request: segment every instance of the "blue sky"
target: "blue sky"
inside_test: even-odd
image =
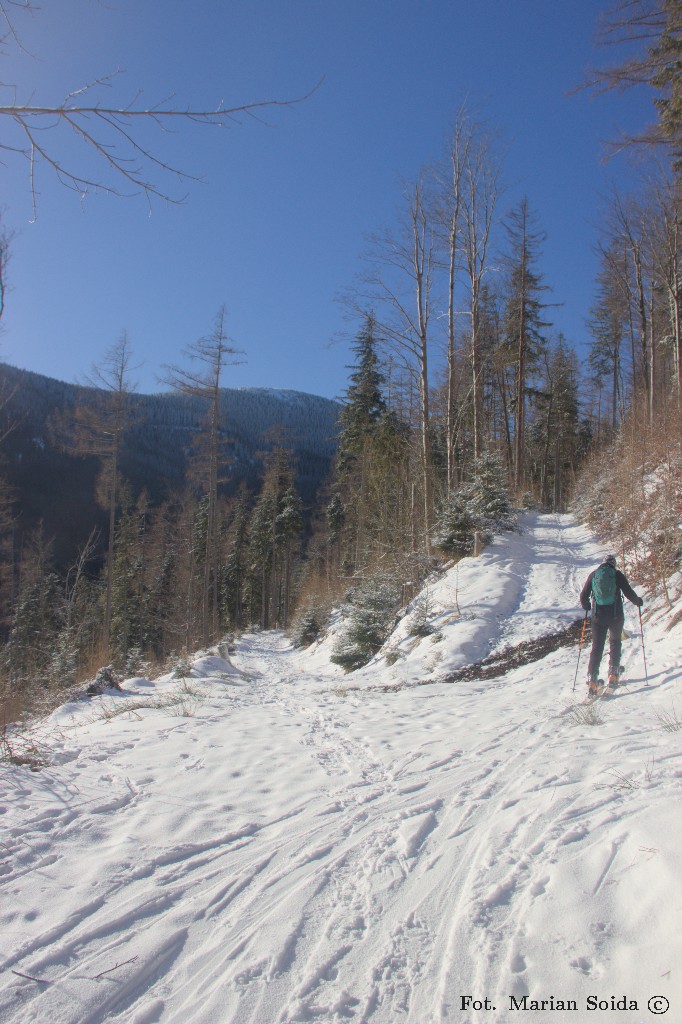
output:
[[[61,187],[46,170],[38,171],[39,208],[34,224],[26,166],[7,152],[0,168],[0,201],[5,227],[14,233],[0,356],[15,365],[66,380],[81,379],[126,329],[138,364],[135,381],[144,392],[160,390],[164,364],[182,363],[182,349],[210,331],[218,307],[226,305],[230,335],[247,360],[226,373],[224,385],[295,388],[335,398],[346,386],[350,328],[337,298],[360,272],[368,235],[394,222],[401,203],[401,182],[440,157],[457,111],[465,101],[495,123],[505,148],[503,213],[526,195],[547,235],[541,269],[553,292],[555,326],[577,345],[583,341],[595,270],[594,246],[601,199],[612,182],[627,183],[631,171],[623,156],[604,162],[605,142],[622,130],[636,130],[654,116],[647,94],[570,95],[589,65],[614,59],[613,53],[593,48],[597,23],[610,0],[195,0],[191,5],[172,0],[60,0],[16,21],[27,53],[2,56],[2,81],[16,83],[19,101],[57,104],[68,91],[123,68],[101,100],[124,105],[139,91],[150,105],[174,93],[179,106],[212,107],[302,96],[323,80],[307,101],[224,129],[187,125],[153,138],[157,153],[205,182],[180,186],[160,176],[159,183],[188,199],[179,206],[92,194],[83,199]]]

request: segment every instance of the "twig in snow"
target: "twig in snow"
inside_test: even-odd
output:
[[[94,977],[92,980],[96,980],[119,969],[119,968],[128,964],[136,962],[140,958],[136,955],[128,960],[117,964],[113,967],[102,972]]]
[[[51,984],[51,981],[34,977],[15,970],[11,968],[11,973],[12,973],[22,978],[41,984]]]

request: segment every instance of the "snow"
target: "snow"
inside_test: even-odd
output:
[[[581,615],[577,598],[584,579],[604,552],[593,536],[568,516],[528,516],[519,533],[500,536],[483,554],[435,575],[423,594],[434,633],[421,638],[410,635],[410,611],[372,664],[348,675],[328,660],[334,636],[301,652],[280,633],[254,634],[196,657],[188,679],[127,680],[122,691],[65,706],[34,730],[36,749],[50,754],[43,770],[5,766],[0,773],[0,959],[0,1022],[48,1024],[265,1024],[302,1022],[389,1024],[510,1024],[527,1016],[544,1024],[636,1024],[660,1019],[647,1005],[655,996],[670,1000],[665,1020],[682,1021],[681,845],[682,732],[662,728],[680,710],[679,628],[666,631],[666,616],[645,606],[646,683],[637,610],[627,604],[626,685],[616,696],[594,705],[601,722],[581,721],[586,651],[573,693],[577,647],[566,647],[500,678],[447,684],[447,673],[505,647],[564,628]]]

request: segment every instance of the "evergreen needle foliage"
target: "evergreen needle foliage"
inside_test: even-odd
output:
[[[399,595],[395,580],[383,576],[365,581],[352,595],[345,625],[333,649],[331,660],[349,672],[367,663],[379,650],[387,639],[396,620]]]
[[[515,529],[516,519],[510,497],[506,472],[498,456],[487,451],[475,463],[473,480],[460,486],[442,505],[433,537],[434,546],[448,555],[461,556],[469,554],[473,551],[476,534],[482,544],[488,543],[494,531]]]

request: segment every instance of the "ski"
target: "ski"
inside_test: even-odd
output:
[[[607,699],[615,694],[617,690],[622,685],[623,667],[621,665],[618,675],[618,679],[615,685],[611,685],[600,678],[597,681],[597,693],[589,695],[584,703],[591,704],[598,700]]]
[[[607,683],[602,685],[602,689],[598,695],[597,699],[608,699],[614,695],[619,690],[622,685],[623,671],[623,666],[620,666],[617,680],[615,684],[611,684]]]
[[[603,679],[597,679],[597,689],[596,693],[589,693],[583,703],[586,705],[591,705],[602,697],[605,687],[605,683]]]

